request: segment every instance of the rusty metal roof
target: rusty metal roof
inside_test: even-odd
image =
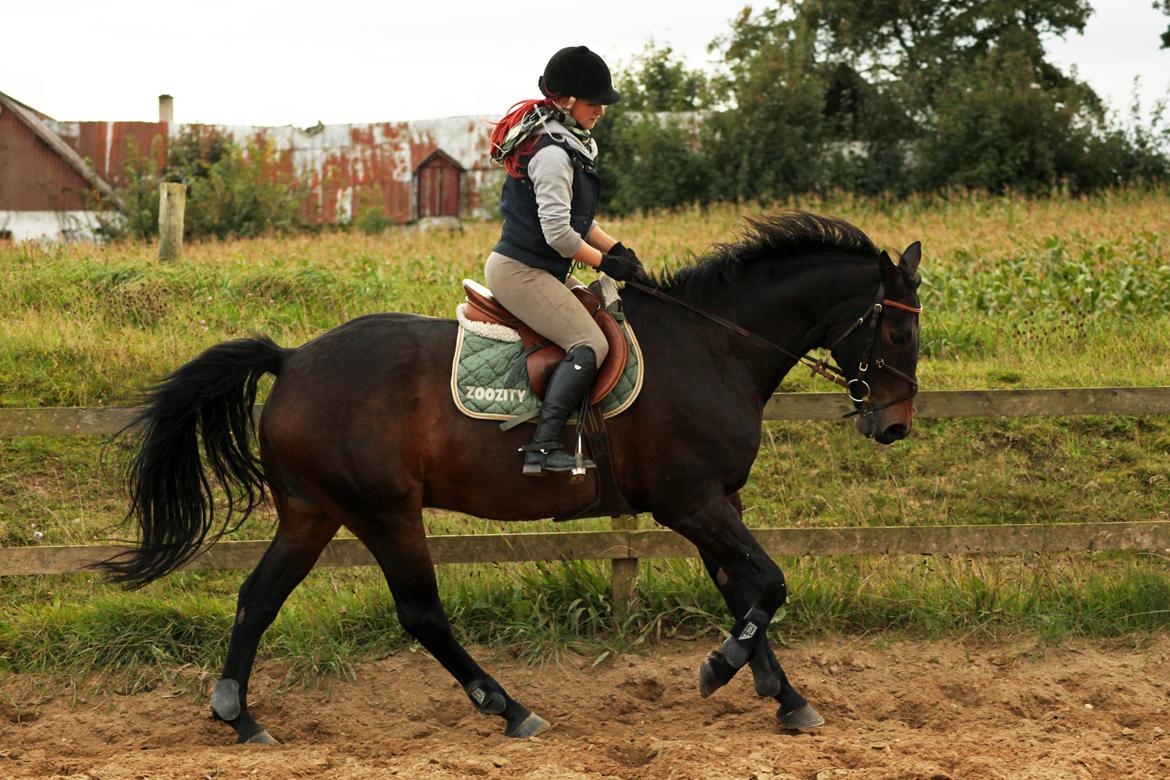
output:
[[[97,174],[81,155],[71,147],[46,124],[47,117],[5,94],[0,91],[0,107],[11,112],[24,123],[27,127],[91,185],[114,203],[120,210],[124,210],[124,205],[107,181]]]

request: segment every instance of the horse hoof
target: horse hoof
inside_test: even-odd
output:
[[[701,697],[706,698],[726,684],[735,676],[737,669],[730,666],[720,650],[710,652],[699,668],[699,688]]]
[[[539,716],[534,713],[530,713],[523,721],[514,728],[505,731],[506,736],[514,738],[526,738],[539,735],[551,729],[551,724]]]
[[[699,673],[699,691],[702,698],[707,698],[722,686],[715,673],[709,660],[704,660],[700,666]]]
[[[806,704],[801,707],[788,713],[777,712],[776,718],[784,728],[796,730],[807,730],[821,726],[825,723],[824,719],[810,704]]]
[[[245,741],[245,744],[276,745],[281,744],[276,740],[265,730],[262,730],[257,733]]]

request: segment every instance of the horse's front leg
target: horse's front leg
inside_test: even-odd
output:
[[[756,692],[758,696],[778,698],[785,689],[791,689],[791,686],[782,684],[781,679],[787,681],[771,649],[766,633],[761,640],[760,648],[752,656],[749,662],[753,675]],[[750,608],[756,596],[749,583],[739,579],[732,579],[711,557],[701,554],[704,565],[710,577],[720,592],[733,615],[745,615]],[[742,522],[743,507],[739,492],[728,495],[728,502]],[[706,696],[711,694],[713,690],[700,691]]]
[[[775,698],[780,705],[776,715],[778,721],[787,728],[807,729],[822,725],[824,720],[791,684],[775,654],[765,633],[758,647],[748,662],[753,674],[755,690],[759,696]],[[753,597],[743,583],[732,580],[720,566],[707,556],[701,556],[709,574],[723,596],[732,614],[748,614]],[[705,687],[703,681],[711,677],[705,660],[700,673],[700,693],[705,697],[710,695],[721,686]]]
[[[778,720],[787,727],[801,729],[811,728],[823,724],[823,719],[792,686],[772,649],[769,639],[765,635],[760,648],[749,661],[757,694],[763,697],[773,697],[781,704],[776,715]],[[732,614],[743,614],[748,608],[753,596],[750,592],[745,592],[740,583],[731,580],[710,559],[704,559],[708,572],[725,597]],[[739,493],[735,492],[728,496],[728,500],[742,522],[743,506]]]
[[[783,573],[742,523],[737,496],[720,496],[711,497],[676,513],[656,513],[656,520],[685,536],[696,545],[707,569],[737,619],[728,638],[719,649],[711,652],[700,667],[700,694],[705,697],[729,682],[743,665],[751,663],[758,693],[775,697],[781,705],[776,717],[788,728],[809,728],[823,724],[823,719],[790,684],[768,643],[766,632],[772,617],[786,600],[787,590]]]

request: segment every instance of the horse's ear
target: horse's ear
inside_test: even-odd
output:
[[[917,275],[919,264],[921,260],[921,242],[915,241],[906,248],[901,255],[900,264],[901,271],[907,280],[913,280]]]
[[[880,254],[879,263],[880,272],[884,283],[888,286],[896,282],[899,273],[898,268],[886,250],[882,250]]]

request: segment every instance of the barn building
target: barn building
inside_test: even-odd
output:
[[[99,194],[110,199],[124,182],[124,167],[133,154],[152,155],[163,166],[170,140],[186,130],[227,135],[242,146],[255,140],[271,143],[279,161],[305,176],[311,188],[307,212],[317,221],[340,222],[355,218],[359,209],[379,208],[389,221],[404,222],[439,217],[495,216],[484,207],[498,190],[503,172],[489,163],[490,118],[466,116],[432,120],[354,125],[322,125],[311,128],[174,124],[172,98],[159,96],[159,122],[58,121],[0,92],[0,240],[79,240],[93,236]]]

